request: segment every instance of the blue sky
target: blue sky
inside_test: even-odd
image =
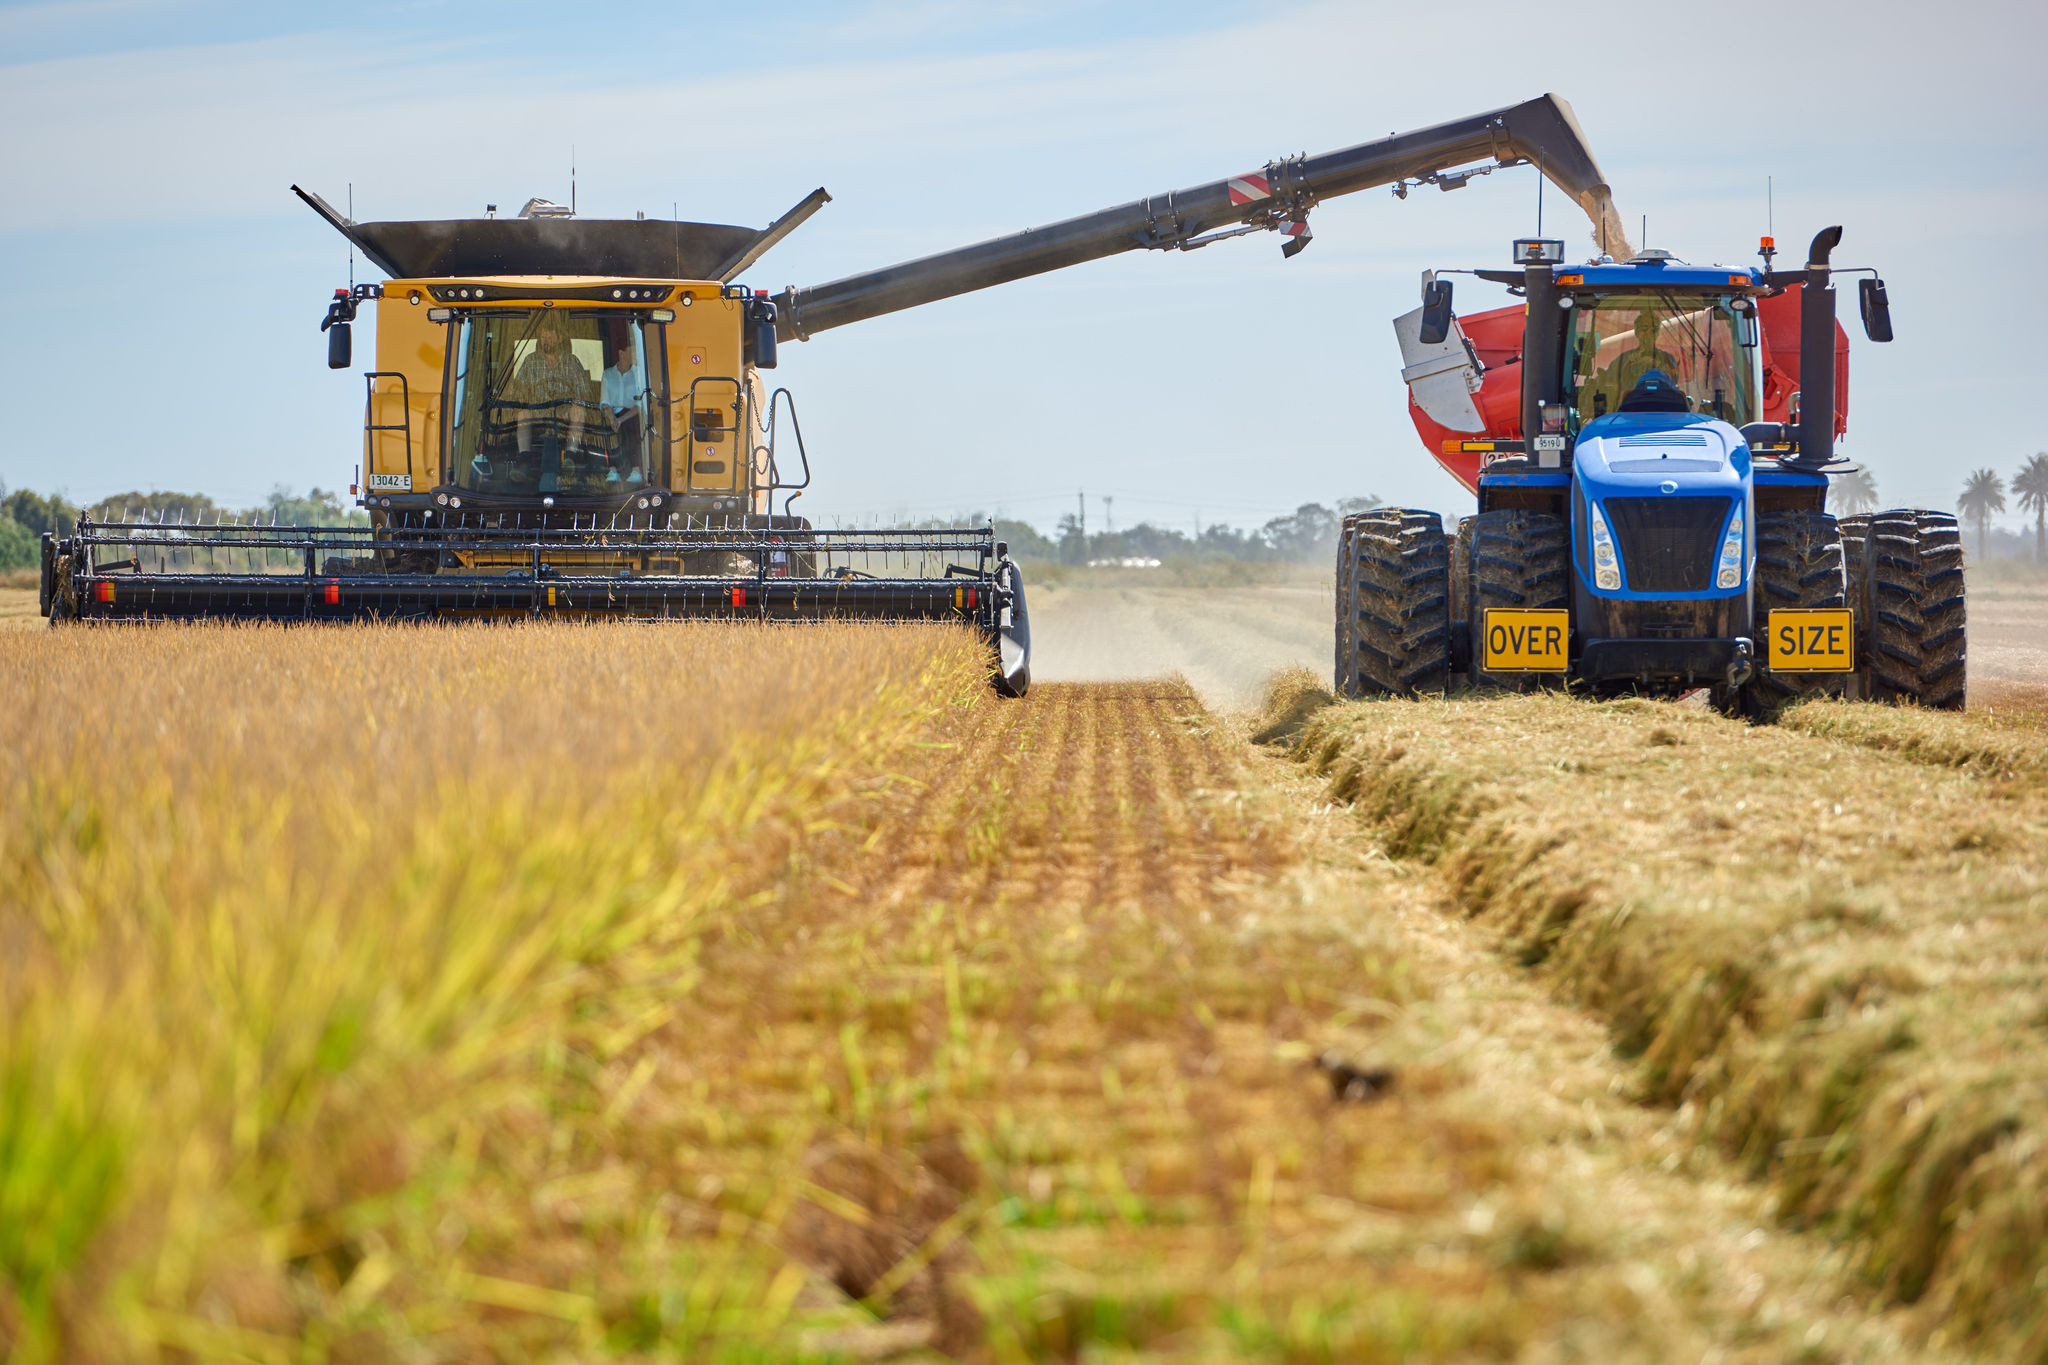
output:
[[[0,4],[0,363],[19,424],[0,450],[0,481],[89,497],[140,485],[254,502],[275,484],[345,486],[360,455],[361,378],[327,372],[316,322],[347,269],[344,242],[288,194],[300,182],[370,218],[457,217],[538,194],[566,200],[572,146],[583,212],[763,224],[821,183],[836,200],[749,273],[752,285],[808,284],[1258,166],[1273,156],[1328,149],[1555,91],[1572,102],[1631,222],[1647,213],[1650,242],[1696,262],[1749,260],[1775,177],[1777,236],[1794,254],[1821,225],[1846,225],[1838,262],[1879,265],[1889,281],[1899,341],[1882,348],[1853,337],[1849,454],[1873,469],[1888,502],[1948,507],[1967,468],[2010,470],[2048,441],[2041,405],[2048,151],[2044,7],[2020,4],[1619,6],[1099,3],[1065,0],[735,6],[403,3],[279,6],[146,0]],[[1508,240],[1533,228],[1534,174],[1500,172],[1454,194],[1366,192],[1319,206],[1310,250],[1287,262],[1264,233],[1190,254],[1134,253],[787,345],[777,379],[796,392],[817,478],[805,510],[824,519],[1000,510],[1048,525],[1086,489],[1092,523],[1113,495],[1116,521],[1253,523],[1302,503],[1369,493],[1403,504],[1469,511],[1407,423],[1390,318],[1411,308],[1422,268],[1504,264]],[[1553,193],[1547,226],[1588,243]],[[1506,301],[1466,284],[1461,311]]]

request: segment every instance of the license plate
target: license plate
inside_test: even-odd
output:
[[[368,485],[370,489],[380,491],[411,491],[411,474],[389,474],[371,473],[369,477]]]
[[[1543,672],[1558,673],[1565,672],[1570,613],[1562,609],[1486,609],[1483,620],[1482,669],[1491,672]]]
[[[1813,672],[1846,673],[1854,671],[1853,614],[1847,609],[1779,609],[1770,611],[1767,618],[1767,668],[1773,672]]]

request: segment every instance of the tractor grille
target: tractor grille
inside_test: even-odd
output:
[[[1706,591],[1712,584],[1719,538],[1731,504],[1726,497],[1666,497],[1648,498],[1608,498],[1601,504],[1615,536],[1628,586],[1634,591],[1659,592]]]

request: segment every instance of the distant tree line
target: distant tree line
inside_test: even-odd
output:
[[[302,525],[366,525],[368,516],[359,509],[344,507],[340,494],[315,487],[303,495],[279,485],[260,506],[245,508],[228,508],[201,494],[133,491],[102,498],[88,505],[95,518],[164,520],[172,522],[260,521]],[[40,560],[39,539],[45,531],[62,535],[74,525],[81,508],[59,494],[44,495],[25,489],[10,491],[0,483],[0,572],[36,567]]]
[[[1013,555],[1021,560],[1082,565],[1092,560],[1155,559],[1167,564],[1226,561],[1277,563],[1320,563],[1333,557],[1342,517],[1382,505],[1376,497],[1342,499],[1334,510],[1313,502],[1249,530],[1216,523],[1202,528],[1198,535],[1145,522],[1117,531],[1086,532],[1075,513],[1063,516],[1051,538],[1021,520],[996,519],[996,538],[1007,541]]]
[[[1956,505],[1960,516],[1977,530],[1979,558],[1989,557],[1992,540],[1990,521],[1992,515],[2006,511],[2007,482],[1991,467],[1974,470],[1967,478]],[[2048,563],[2048,452],[2040,452],[2028,458],[2011,480],[2009,487],[2016,497],[2022,510],[2035,515],[2034,555],[2037,562]]]

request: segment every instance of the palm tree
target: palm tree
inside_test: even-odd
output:
[[[1854,514],[1871,512],[1877,509],[1879,496],[1876,480],[1866,468],[1858,467],[1845,473],[1831,476],[1828,500],[1838,514]]]
[[[1958,511],[1965,517],[1976,522],[1979,533],[1979,559],[1987,558],[1988,553],[1988,523],[1991,513],[2005,511],[2004,482],[1992,469],[1983,468],[1970,475],[1957,502]]]
[[[2037,562],[2048,562],[2048,451],[2031,456],[2012,481],[2011,488],[2017,494],[2021,509],[2035,511],[2037,518]]]

